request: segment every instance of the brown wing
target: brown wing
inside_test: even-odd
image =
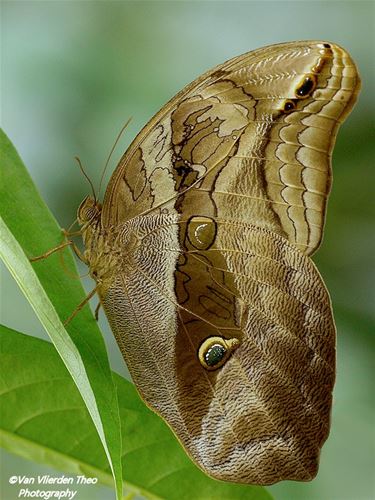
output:
[[[123,243],[126,248],[132,240],[137,242],[123,272],[118,274],[102,301],[113,330],[137,388],[147,404],[167,421],[193,460],[210,475],[222,480],[258,484],[270,484],[284,479],[309,480],[316,475],[320,449],[329,432],[331,400],[335,374],[335,331],[328,294],[313,262],[282,236],[246,223],[196,217],[181,223],[174,215],[138,216],[124,226]],[[239,345],[219,369],[211,371],[202,366],[197,352],[206,338],[216,336],[235,340]]]
[[[197,80],[169,102],[137,137],[115,171],[105,195],[102,220],[103,236],[115,233],[116,272],[100,290],[102,303],[137,387],[147,404],[165,418],[195,462],[211,476],[229,481],[268,484],[284,479],[310,480],[316,473],[320,448],[328,434],[335,359],[335,332],[329,297],[319,274],[308,256],[320,245],[330,181],[330,157],[339,121],[350,111],[358,91],[359,79],[353,62],[342,48],[322,42],[295,42],[268,47],[233,59]],[[220,350],[202,349],[215,338],[231,346],[220,359]],[[219,358],[218,370],[211,363],[212,353]]]
[[[105,195],[102,222],[104,226],[115,226],[140,214],[177,211],[187,218],[191,215],[213,216],[253,223],[282,235],[307,254],[311,254],[321,242],[326,205],[331,183],[331,155],[338,126],[352,108],[359,89],[359,78],[353,61],[343,49],[334,44],[322,42],[292,42],[267,47],[235,58],[203,75],[174,97],[150,122],[139,134],[121,160],[111,179]]]

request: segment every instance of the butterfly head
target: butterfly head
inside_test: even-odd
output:
[[[83,226],[84,225],[90,225],[99,219],[102,207],[100,203],[95,199],[93,197],[87,196],[82,202],[79,207],[77,213],[77,217],[79,225]]]

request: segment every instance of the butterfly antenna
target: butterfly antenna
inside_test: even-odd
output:
[[[101,188],[104,177],[105,174],[110,160],[115,149],[123,133],[129,124],[132,119],[132,117],[131,116],[123,126],[120,131],[112,147],[105,164],[104,169],[101,176],[99,187],[99,195],[100,197]]]
[[[91,180],[85,171],[81,162],[79,158],[78,157],[74,157],[77,162],[82,173],[88,181],[90,185],[95,202],[97,201],[97,196],[96,198],[95,190],[93,184]]]

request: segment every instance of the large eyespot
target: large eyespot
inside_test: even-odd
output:
[[[190,244],[195,248],[199,250],[206,250],[210,248],[214,242],[216,237],[217,227],[216,222],[212,219],[208,217],[200,216],[193,216],[188,220],[187,232],[187,236]]]
[[[304,99],[310,96],[316,86],[316,76],[311,74],[307,75],[306,75],[295,91],[295,94],[297,98]]]
[[[219,368],[224,364],[235,349],[239,346],[240,342],[237,338],[228,339],[218,336],[213,336],[204,340],[200,346],[198,352],[199,361],[204,368],[211,371]]]

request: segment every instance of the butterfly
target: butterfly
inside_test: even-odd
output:
[[[86,197],[77,211],[85,249],[84,255],[103,307],[134,382],[144,402],[167,422],[192,460],[210,476],[221,480],[265,485],[284,480],[310,481],[317,473],[320,450],[329,433],[332,394],[335,378],[335,327],[329,295],[311,257],[320,245],[332,178],[331,157],[338,127],[352,109],[361,85],[356,67],[348,53],[337,45],[321,41],[299,41],[268,46],[234,58],[197,78],[166,104],[140,132],[121,159],[110,180],[102,204],[93,196]]]

